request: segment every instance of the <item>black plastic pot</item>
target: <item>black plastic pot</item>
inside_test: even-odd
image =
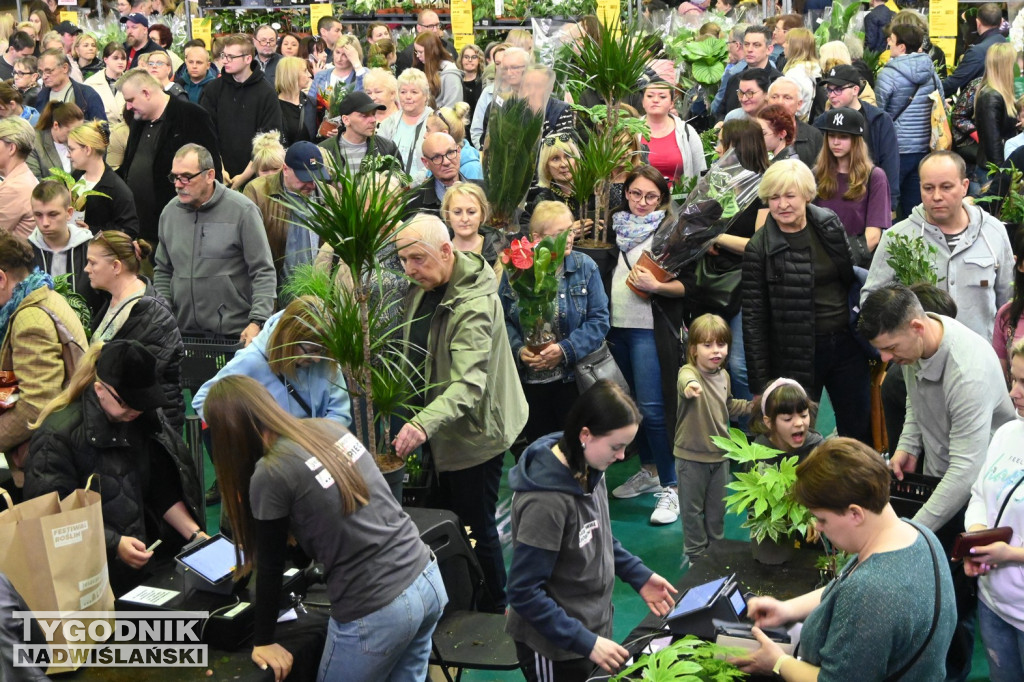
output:
[[[782,538],[777,542],[766,536],[761,542],[752,539],[750,543],[754,559],[761,564],[770,565],[780,565],[789,561],[794,555],[796,550],[793,538],[788,536]]]
[[[577,244],[572,248],[591,257],[597,265],[606,294],[610,297],[612,277],[618,260],[619,252],[617,248],[610,244],[605,247],[601,247],[581,246]]]

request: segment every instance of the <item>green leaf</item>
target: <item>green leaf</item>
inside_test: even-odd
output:
[[[702,63],[695,63],[692,68],[692,74],[694,79],[699,83],[706,85],[718,84],[721,80],[725,70],[725,64],[717,62],[709,65]]]

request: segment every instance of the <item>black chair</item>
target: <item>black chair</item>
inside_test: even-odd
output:
[[[516,670],[520,668],[514,642],[504,631],[505,616],[500,614],[483,613],[476,610],[479,595],[484,586],[483,573],[458,517],[451,511],[419,508],[405,510],[420,530],[421,539],[429,546],[436,556],[449,601],[434,633],[430,663],[439,666],[448,682],[460,682],[463,669],[494,670]],[[457,669],[455,679],[450,675],[449,668]]]

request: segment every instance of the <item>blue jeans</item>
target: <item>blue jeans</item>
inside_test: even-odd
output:
[[[433,632],[448,599],[436,560],[432,559],[426,568],[406,590],[390,603],[374,612],[352,622],[343,623],[331,618],[317,680],[323,682],[343,679],[349,682],[421,682],[426,679]]]
[[[606,336],[614,359],[627,380],[643,418],[637,436],[638,450],[641,462],[646,465],[654,464],[657,468],[661,486],[676,486],[675,461],[666,429],[665,410],[661,384],[661,369],[656,350],[653,329],[612,328]]]
[[[978,604],[979,623],[983,642],[989,667],[989,674],[992,682],[1019,682],[1024,679],[1024,633],[1002,619],[980,600]],[[1006,570],[1019,570],[1011,568]]]
[[[913,209],[921,203],[920,177],[917,166],[927,153],[922,153],[899,154],[900,169],[899,174],[900,209],[903,218],[908,217]],[[893,210],[897,209],[894,205]]]
[[[729,350],[728,365],[732,394],[734,398],[749,400],[753,397],[749,389],[742,326],[742,309],[729,322],[732,338],[731,346]],[[741,416],[737,421],[741,429],[747,431],[749,417]]]

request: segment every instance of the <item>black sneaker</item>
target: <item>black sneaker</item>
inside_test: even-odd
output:
[[[205,493],[205,504],[208,506],[213,506],[221,503],[221,495],[216,480]]]

